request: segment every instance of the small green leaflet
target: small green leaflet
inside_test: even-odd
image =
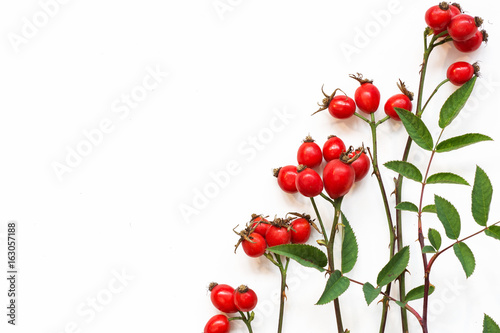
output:
[[[310,267],[315,268],[321,272],[325,271],[323,267],[327,265],[328,261],[326,255],[319,249],[313,246],[305,244],[285,244],[283,245],[278,245],[273,247],[269,247],[267,250],[274,253],[288,257],[295,260],[300,264],[306,267]]]
[[[464,243],[463,242],[459,242],[459,243],[454,244],[453,248],[456,255],[462,265],[463,268],[467,278],[471,276],[474,271],[475,267],[475,259],[473,254],[469,247]]]
[[[467,134],[450,138],[439,143],[436,147],[436,152],[440,153],[442,152],[446,152],[461,148],[476,143],[484,141],[489,141],[493,139],[483,134],[473,133],[469,133]]]
[[[444,227],[447,237],[454,240],[458,239],[460,235],[461,227],[461,223],[459,214],[455,207],[451,203],[445,199],[439,196],[435,195],[435,203],[438,217]]]
[[[395,280],[396,278],[404,272],[408,264],[410,255],[409,248],[410,247],[406,246],[393,256],[383,269],[379,273],[377,278],[377,282],[378,286],[383,286],[388,284]]]
[[[414,212],[418,212],[418,207],[414,204],[410,202],[406,202],[406,201],[398,204],[395,208],[399,210],[402,210]]]
[[[413,180],[417,182],[422,182],[422,175],[419,169],[411,163],[402,161],[389,161],[384,164],[387,168],[396,172],[400,174],[409,179]]]
[[[488,218],[490,206],[491,203],[493,190],[492,185],[487,175],[480,167],[476,166],[476,170],[474,184],[472,192],[472,214],[474,219],[478,224],[482,226],[486,226]]]
[[[405,302],[407,302],[419,299],[424,297],[425,286],[423,285],[420,286],[413,289],[408,292],[405,298]],[[429,288],[429,295],[430,295],[434,292],[435,288],[433,285],[430,285]]]
[[[346,217],[342,213],[342,223],[344,226],[344,238],[342,244],[341,257],[342,255],[342,262],[341,266],[343,274],[350,272],[353,268],[357,260],[358,256],[358,246],[355,235]]]
[[[365,299],[368,305],[369,305],[380,295],[381,289],[383,287],[376,288],[371,284],[368,282],[364,284],[362,288],[364,293]]]
[[[328,303],[334,300],[347,290],[350,284],[349,279],[343,276],[339,270],[335,270],[330,276],[326,284],[325,289],[323,293],[318,301],[315,305],[323,305]]]
[[[431,135],[428,129],[422,120],[411,112],[404,109],[399,108],[395,108],[395,110],[399,116],[408,134],[415,143],[422,148],[431,152],[433,148],[433,140]]]
[[[487,228],[489,229],[485,230],[485,234],[490,237],[494,238],[498,240],[500,240],[500,226],[494,225],[491,226]]]
[[[440,233],[436,230],[431,228],[428,231],[428,238],[432,245],[438,251],[441,246],[442,241]]]
[[[433,213],[437,213],[436,206],[433,204],[429,204],[431,205],[427,205],[422,208],[422,212]]]
[[[432,246],[425,246],[422,248],[422,252],[425,253],[436,253],[436,249]]]
[[[428,184],[435,184],[442,183],[467,185],[468,186],[470,185],[465,179],[458,175],[452,173],[446,172],[442,173],[437,173],[430,176],[428,178],[426,182]]]
[[[439,121],[439,127],[443,129],[449,125],[456,117],[465,105],[467,101],[470,96],[477,78],[476,75],[450,95],[443,105],[440,112]]]
[[[492,318],[485,314],[484,316],[483,325],[483,329],[482,333],[500,333],[500,328],[497,324]]]

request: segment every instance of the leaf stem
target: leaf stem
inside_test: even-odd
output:
[[[314,198],[315,197],[311,197],[310,199],[319,222],[323,236],[325,243],[328,243],[328,236],[327,234],[323,223],[318,209]]]
[[[437,86],[429,97],[426,102],[422,108],[421,112],[422,114],[425,110],[425,109],[432,98],[438,91],[441,86],[450,81],[448,80],[450,79],[446,79],[437,85]]]

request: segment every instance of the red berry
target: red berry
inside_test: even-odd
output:
[[[441,32],[445,30],[451,19],[451,15],[450,6],[445,2],[431,7],[426,11],[425,16],[425,20],[428,26],[433,30],[435,34],[439,34]]]
[[[258,301],[256,293],[251,289],[244,285],[242,285],[235,290],[233,295],[235,304],[239,311],[246,312],[252,311],[255,307]]]
[[[297,175],[297,167],[292,165],[288,165],[274,170],[274,174],[277,178],[278,184],[283,191],[287,193],[296,193],[297,189],[295,184]]]
[[[303,141],[303,142],[299,148],[297,154],[297,160],[299,165],[302,164],[307,166],[313,168],[320,165],[322,161],[322,155],[321,148],[314,141],[309,135]]]
[[[447,29],[449,34],[453,40],[458,41],[464,41],[474,36],[478,29],[478,28],[482,23],[482,19],[477,17],[473,17],[467,14],[459,14],[452,18],[449,24]]]
[[[336,199],[343,196],[348,193],[352,186],[354,182],[355,178],[355,173],[354,168],[350,165],[345,163],[339,159],[329,161],[325,167],[323,173],[323,178],[325,189],[328,194],[332,199]]]
[[[252,217],[252,222],[253,222],[251,226],[252,230],[255,226],[254,232],[259,234],[265,237],[265,235],[270,225],[266,219],[261,216],[257,216],[257,215]]]
[[[218,314],[209,319],[209,320],[205,326],[204,331],[204,333],[229,333],[230,331],[230,324],[228,319],[226,315],[220,314]]]
[[[478,49],[481,45],[483,41],[486,42],[487,40],[488,35],[485,30],[478,30],[472,37],[464,41],[457,41],[453,40],[453,43],[457,50],[458,50],[462,52],[472,52]]]
[[[364,178],[368,173],[369,172],[371,163],[369,158],[365,152],[361,152],[361,150],[362,149],[359,149],[349,154],[349,158],[352,158],[359,153],[361,153],[358,158],[350,164],[354,170],[355,174],[355,182],[357,182]]]
[[[358,76],[350,75],[350,77],[356,79],[361,85],[356,89],[354,98],[357,106],[360,110],[366,113],[374,113],[378,109],[380,102],[380,93],[377,87],[373,85],[371,80],[363,79],[362,76],[358,72]]]
[[[303,244],[307,242],[310,236],[311,230],[311,226],[308,220],[304,218],[298,218],[291,222],[292,229],[291,232],[291,242],[295,244]]]
[[[248,239],[244,239],[241,244],[245,253],[250,257],[254,257],[254,258],[262,256],[265,252],[267,247],[266,240],[261,234],[254,232],[248,236]]]
[[[269,229],[266,234],[266,240],[268,244],[269,247],[286,244],[290,243],[291,239],[291,233],[287,226],[280,226],[272,225]]]
[[[350,117],[355,114],[356,109],[356,105],[353,99],[347,96],[339,96],[332,97],[332,99],[328,106],[329,113],[335,118],[340,119],[345,119]]]
[[[466,62],[456,62],[449,66],[447,73],[447,77],[451,83],[457,86],[461,86],[471,79],[479,70],[479,68],[477,64],[472,65]]]
[[[303,195],[307,197],[313,197],[318,195],[322,192],[323,188],[323,183],[321,178],[317,172],[312,169],[305,166],[306,165],[301,165],[297,168],[298,174],[296,180],[296,186],[298,191]]]
[[[393,119],[399,121],[401,120],[395,110],[396,107],[410,111],[411,111],[412,107],[412,103],[410,99],[407,95],[403,94],[397,94],[389,98],[385,104],[384,109],[386,114]]]
[[[234,313],[238,311],[234,303],[233,297],[234,289],[230,286],[226,284],[222,284],[212,283],[209,287],[211,294],[211,300],[214,306],[219,310],[226,313]]]
[[[339,137],[332,135],[333,136],[329,136],[323,147],[323,155],[324,159],[328,162],[334,159],[338,159],[340,157],[341,153],[346,151],[346,147],[344,143]]]

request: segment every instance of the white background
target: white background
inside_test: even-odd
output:
[[[210,303],[206,288],[210,281],[253,287],[260,298],[253,330],[258,333],[276,332],[278,270],[264,259],[250,259],[240,250],[233,254],[237,237],[231,229],[248,221],[252,213],[281,216],[290,211],[313,213],[308,199],[281,193],[270,171],[275,167],[295,163],[296,149],[308,133],[321,145],[329,134],[339,135],[347,144],[371,146],[369,128],[357,118],[339,122],[324,112],[310,117],[321,97],[321,84],[328,93],[339,87],[352,96],[358,84],[347,76],[358,71],[373,79],[381,91],[382,102],[397,92],[396,83],[400,77],[416,93],[421,60],[425,10],[436,1],[249,1],[240,0],[170,1],[26,1],[0,3],[0,89],[0,224],[1,268],[6,266],[5,228],[10,220],[18,222],[18,326],[6,325],[7,281],[3,277],[0,284],[1,332],[201,332],[207,320],[217,312]],[[431,302],[431,332],[480,332],[483,312],[500,321],[500,295],[498,262],[500,243],[483,235],[468,241],[477,258],[476,272],[468,280],[451,250],[437,261],[431,278],[436,290]],[[456,60],[479,61],[483,71],[470,104],[444,134],[448,137],[476,131],[498,140],[498,100],[500,77],[498,64],[498,9],[494,1],[462,1],[462,5],[470,14],[483,16],[491,42],[472,54],[459,54],[449,45],[439,48],[431,58],[425,96],[444,78],[447,66]],[[345,197],[343,208],[357,235],[360,249],[358,263],[349,276],[359,281],[375,283],[377,273],[387,261],[387,230],[375,177],[368,177]],[[284,332],[335,332],[332,306],[314,306],[325,284],[324,275],[291,262]],[[431,171],[455,171],[472,183],[476,163],[487,172],[496,190],[500,181],[496,159],[499,146],[496,140],[437,156]],[[354,284],[341,298],[345,327],[354,332],[378,332],[380,304],[367,307],[360,288]],[[470,187],[455,185],[429,186],[425,199],[430,204],[434,191],[452,201],[462,214],[462,236],[479,230],[470,215]],[[379,127],[380,162],[400,158],[406,139],[402,125],[390,121]],[[416,242],[415,215],[405,214],[405,243],[411,246],[412,259],[407,277],[408,289],[422,284],[422,266]],[[453,87],[447,84],[432,102],[423,117],[436,138],[438,109]],[[77,160],[58,177],[53,165],[67,165],[67,157],[79,147],[86,155]],[[387,332],[400,332],[399,308],[392,304]],[[422,169],[429,156],[414,148],[409,159]],[[419,187],[407,181],[405,200],[418,201]],[[133,93],[144,100],[127,108],[122,99]],[[329,205],[321,201],[319,206],[329,227],[332,214]],[[495,223],[500,215],[495,191],[490,220]],[[426,215],[425,226],[443,230],[435,216]],[[385,185],[391,193],[393,173],[383,167]],[[100,136],[96,131],[104,120],[108,132]],[[156,83],[147,77],[151,71],[158,71]],[[411,332],[421,331],[410,316]],[[232,331],[245,333],[245,328],[237,323]],[[84,133],[95,133],[91,146]]]

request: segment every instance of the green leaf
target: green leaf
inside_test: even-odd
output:
[[[484,316],[483,325],[483,332],[481,333],[500,333],[500,328],[497,324],[492,318],[485,314]]]
[[[383,269],[379,273],[377,278],[377,282],[378,286],[383,286],[388,284],[395,280],[398,276],[402,274],[408,265],[409,259],[410,254],[408,245],[393,256]]]
[[[420,286],[413,289],[408,292],[405,298],[406,303],[407,302],[419,299],[424,297],[425,286],[423,285]],[[430,295],[434,292],[435,288],[433,285],[430,285],[429,288],[429,295]]]
[[[437,213],[436,206],[433,204],[429,204],[431,205],[426,205],[426,206],[422,208],[422,212],[433,213]]]
[[[408,134],[417,145],[426,150],[432,151],[433,147],[433,140],[431,135],[428,129],[422,120],[414,114],[404,109],[399,108],[395,108],[396,112],[400,118]]]
[[[436,253],[436,249],[432,246],[425,246],[422,248],[422,252],[425,253]]]
[[[459,136],[448,139],[441,142],[437,145],[436,150],[438,153],[451,151],[457,149],[480,142],[494,140],[488,136],[482,134],[476,133],[469,133],[464,135]]]
[[[418,212],[418,207],[414,204],[410,202],[406,202],[406,201],[398,204],[395,208],[399,210],[402,210],[414,212]]]
[[[467,82],[450,95],[443,105],[440,112],[439,121],[439,127],[443,129],[446,127],[454,120],[465,105],[473,89],[477,77],[475,76]]]
[[[326,284],[325,290],[316,304],[317,305],[323,305],[328,303],[339,297],[343,293],[347,290],[350,284],[349,279],[343,276],[339,270],[335,270],[330,276]]]
[[[493,190],[492,185],[487,175],[480,167],[476,166],[476,170],[474,184],[472,192],[472,214],[474,219],[478,224],[485,227],[488,219]]]
[[[344,274],[352,270],[357,260],[358,256],[358,246],[357,242],[356,237],[346,217],[342,213],[342,223],[344,226],[344,238],[342,244],[341,257],[342,255],[342,262],[341,269]]]
[[[396,304],[402,308],[406,308],[406,303],[404,302],[398,301],[394,301]]]
[[[488,236],[489,236],[498,240],[500,240],[500,226],[493,225],[489,227],[485,230],[485,234]]]
[[[387,168],[396,172],[402,175],[407,178],[418,182],[422,182],[422,175],[419,169],[411,163],[402,161],[389,161],[384,164]]]
[[[459,242],[459,243],[454,244],[453,248],[456,255],[462,265],[463,268],[465,272],[467,278],[471,276],[474,271],[475,267],[475,259],[473,254],[469,247],[464,243],[463,242]]]
[[[432,245],[438,251],[441,246],[442,241],[440,233],[437,230],[430,228],[428,232],[428,238]]]
[[[428,184],[446,183],[451,184],[458,184],[465,185],[469,186],[470,185],[465,179],[458,175],[451,173],[445,172],[443,173],[437,173],[430,176],[428,178],[426,182]]]
[[[436,207],[437,215],[444,227],[447,237],[451,239],[457,239],[460,235],[461,227],[461,223],[459,214],[455,207],[451,203],[445,199],[439,196],[435,195],[435,203]]]
[[[365,299],[368,305],[369,305],[380,295],[381,289],[383,287],[376,288],[371,284],[368,282],[363,285],[363,289],[362,287],[364,293]]]
[[[322,272],[325,271],[323,267],[327,265],[328,261],[326,255],[319,249],[313,246],[305,244],[285,244],[283,245],[278,245],[273,247],[269,247],[267,250],[276,254],[285,256],[295,260],[302,265],[306,267],[310,267],[315,268]]]

